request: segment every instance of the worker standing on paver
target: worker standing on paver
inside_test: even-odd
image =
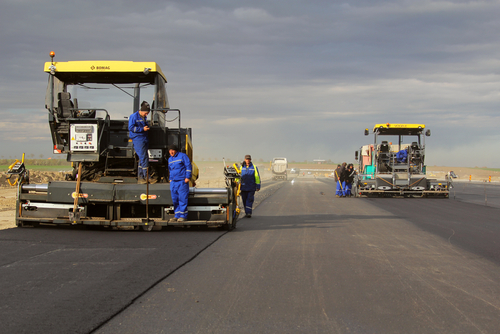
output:
[[[255,191],[259,191],[261,187],[260,175],[257,167],[252,164],[250,155],[246,155],[243,163],[241,169],[241,195],[243,203],[245,210],[245,217],[251,218],[252,214],[252,210],[254,199]]]
[[[188,211],[189,183],[192,173],[192,165],[190,159],[185,153],[179,152],[176,145],[169,145],[168,148],[170,156],[168,160],[169,178],[171,194],[174,208],[175,217],[170,220],[170,222],[174,222],[178,221],[181,222],[187,220]]]
[[[147,116],[150,111],[150,106],[146,101],[142,101],[140,110],[132,114],[129,118],[128,128],[129,132],[129,136],[132,140],[134,149],[139,158],[138,169],[138,183],[146,183],[148,169],[149,165],[148,146],[148,132],[150,129],[147,120]]]

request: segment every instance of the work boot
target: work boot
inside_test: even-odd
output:
[[[179,220],[176,218],[171,218],[168,222],[171,223],[176,222]]]
[[[138,178],[138,184],[146,184],[147,182],[147,180],[143,178]]]
[[[187,220],[184,218],[178,218],[177,221],[179,222],[183,222]]]
[[[245,217],[247,218],[251,218],[252,215],[250,214],[246,214]]]

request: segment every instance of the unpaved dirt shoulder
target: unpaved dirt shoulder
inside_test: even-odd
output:
[[[453,181],[469,181],[469,177],[473,181],[485,182],[489,182],[491,176],[491,182],[500,182],[500,172],[496,171],[481,169],[461,167],[445,167],[427,166],[427,175],[429,178],[444,179],[445,175],[450,171],[454,171],[454,173],[459,177]]]
[[[15,209],[16,193],[17,187],[11,187],[7,188],[3,186],[0,190],[0,229],[4,229],[16,227],[15,222]]]
[[[12,178],[11,181],[13,183],[15,179],[14,177],[3,171],[0,175],[0,229],[15,228],[15,207],[17,186],[10,186],[8,178]],[[64,176],[67,172],[38,171],[30,171],[30,183],[40,184],[41,183],[47,183],[51,181],[64,180]]]

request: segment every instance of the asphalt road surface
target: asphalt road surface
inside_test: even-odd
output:
[[[0,332],[5,333],[365,333],[499,333],[500,322],[500,187],[488,188],[485,202],[484,185],[457,185],[451,199],[334,198],[334,183],[329,179],[302,177],[292,181],[275,183],[259,192],[260,202],[251,218],[240,219],[237,230],[229,232],[194,230],[175,230],[152,232],[91,231],[59,228],[15,229],[0,231]]]
[[[468,202],[485,206],[491,206],[495,207],[500,208],[500,187],[498,183],[488,183],[484,182],[482,183],[478,182],[474,183],[466,182],[455,182],[453,188],[450,193],[450,197],[453,199],[464,202]]]

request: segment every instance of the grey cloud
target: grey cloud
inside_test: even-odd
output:
[[[361,134],[364,128],[380,122],[414,122],[431,124],[433,131],[430,143],[440,152],[435,163],[442,164],[453,158],[453,149],[466,142],[469,147],[484,147],[485,157],[499,120],[496,115],[500,98],[498,94],[500,4],[495,1],[271,1],[147,1],[51,1],[33,1],[4,1],[0,15],[0,21],[3,69],[0,79],[0,98],[2,115],[14,108],[21,108],[45,115],[43,100],[47,78],[42,70],[44,61],[49,61],[48,52],[54,49],[57,61],[102,59],[116,60],[155,61],[161,66],[169,81],[168,89],[172,107],[182,108],[186,126],[193,123],[195,143],[201,146],[197,155],[224,156],[226,151],[237,152],[254,148],[268,159],[282,151],[298,162],[323,155],[336,161],[351,159],[353,151],[367,139]],[[260,119],[261,124],[251,123],[246,129],[258,140],[248,143],[227,140],[241,135],[241,119]],[[46,151],[50,153],[49,141]]]

